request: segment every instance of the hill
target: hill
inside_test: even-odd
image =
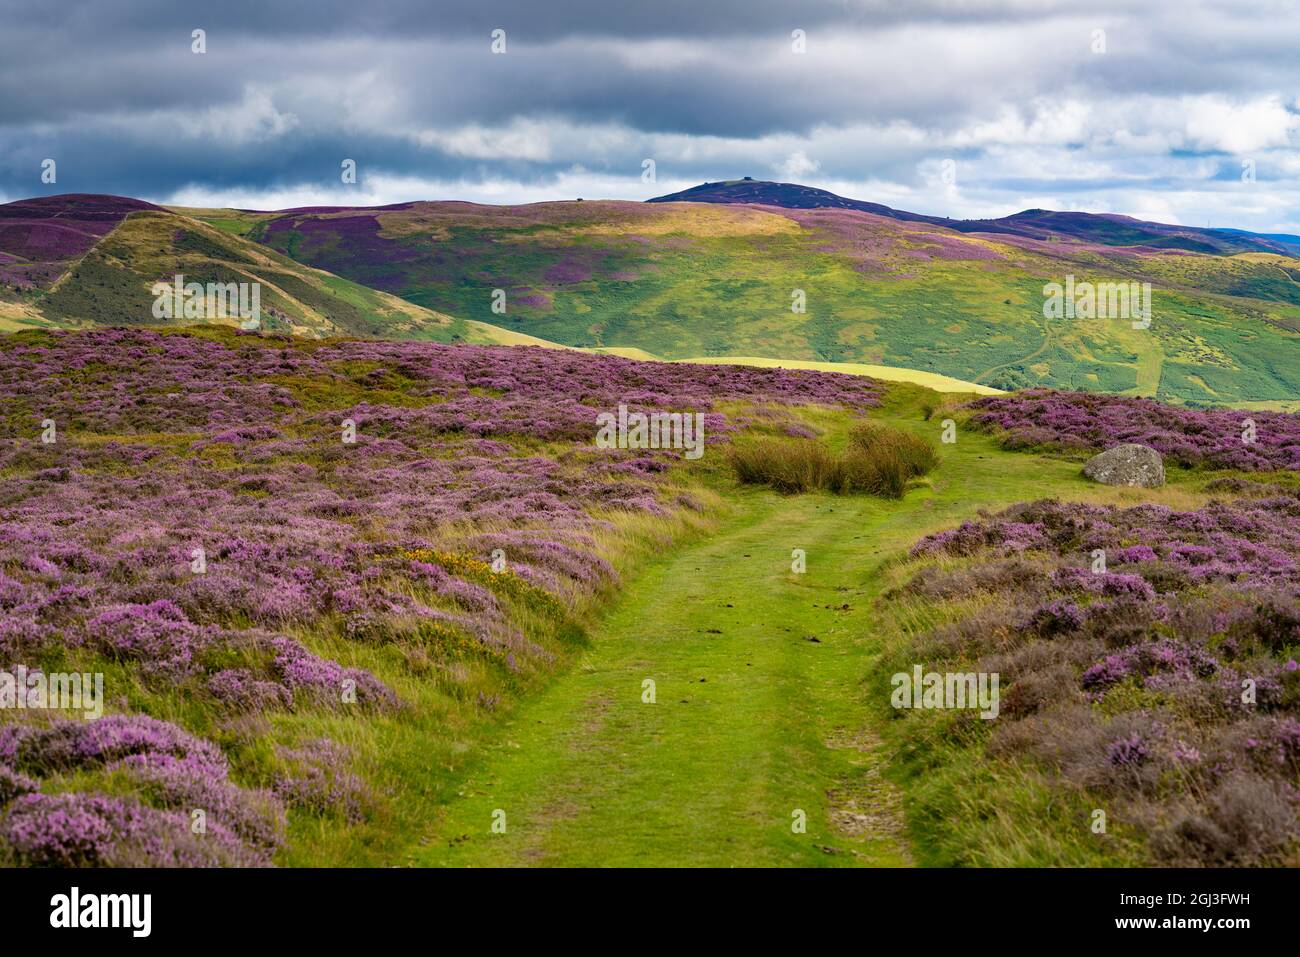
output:
[[[1287,237],[1183,229],[1118,217],[1033,210],[990,221],[939,220],[796,185],[744,181],[706,185],[651,202],[578,201],[496,207],[454,202],[415,202],[376,208],[313,207],[275,212],[160,207],[122,197],[60,196],[0,205],[0,329],[55,325],[175,323],[153,317],[152,286],[180,274],[197,282],[259,282],[266,327],[313,336],[340,334],[444,341],[507,342],[640,351],[667,359],[722,360],[730,356],[854,367],[909,369],[1004,390],[1033,386],[1151,396],[1175,402],[1267,409],[1300,407],[1300,261],[1285,253]],[[1044,284],[1068,281],[1151,284],[1152,324],[1140,330],[1125,318],[1050,318],[1044,314]]]
[[[1262,252],[1290,255],[1300,252],[1297,236],[1259,234],[1235,229],[1205,229],[1148,222],[1121,215],[1029,209],[1003,218],[960,220],[901,211],[880,204],[846,198],[822,189],[793,184],[746,179],[704,184],[676,193],[653,198],[649,202],[704,202],[722,204],[754,204],[796,209],[843,208],[867,212],[903,221],[926,223],[968,233],[985,233],[1044,240],[1068,238],[1110,246],[1144,246],[1156,249],[1180,249],[1194,252],[1228,254],[1243,252]]]
[[[1152,396],[1175,402],[1280,407],[1300,402],[1300,261],[1266,245],[1273,240],[1198,232],[1114,217],[1028,211],[990,225],[942,221],[836,198],[808,188],[741,181],[742,185],[696,193],[700,201],[574,201],[497,207],[455,202],[415,202],[380,208],[314,208],[279,212],[195,211],[193,215],[290,257],[433,310],[578,347],[639,349],[669,359],[736,356],[903,367],[1004,389],[1036,386]],[[1051,319],[1044,316],[1044,285],[1077,281],[1151,284],[1153,322],[1146,330],[1123,318]],[[806,311],[791,311],[801,290]]]
[[[0,206],[0,282],[17,287],[47,288],[65,272],[70,264],[83,256],[98,242],[121,223],[129,213],[144,210],[162,211],[159,207],[146,202],[122,197],[70,194],[63,196],[22,200]]]
[[[154,283],[173,283],[177,274],[198,283],[258,283],[263,328],[310,336],[355,335],[447,341],[500,341],[511,338],[495,329],[467,323],[302,264],[256,243],[179,212],[123,197],[68,195],[27,200],[0,206],[0,330],[44,326],[131,325],[154,326],[184,323],[186,319],[155,317]],[[233,325],[240,321],[237,316],[204,317],[198,320]]]

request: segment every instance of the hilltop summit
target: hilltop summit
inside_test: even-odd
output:
[[[763,205],[791,209],[840,208],[869,213],[900,221],[923,223],[952,229],[960,232],[1010,235],[1039,240],[1065,238],[1107,246],[1145,247],[1224,255],[1246,252],[1264,252],[1290,256],[1300,253],[1300,236],[1271,237],[1241,231],[1188,227],[1148,222],[1120,215],[1029,209],[1005,217],[990,219],[954,219],[899,210],[881,204],[844,197],[823,189],[796,184],[744,179],[708,183],[646,201],[652,203],[685,202]]]

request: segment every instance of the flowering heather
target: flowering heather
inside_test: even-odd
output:
[[[387,645],[416,670],[480,663],[516,679],[550,660],[532,632],[538,620],[563,625],[575,603],[614,579],[598,543],[620,513],[665,514],[686,504],[672,478],[678,453],[595,448],[596,415],[611,408],[702,411],[711,444],[763,417],[765,409],[815,402],[864,409],[878,403],[875,383],[860,378],[783,370],[648,363],[555,350],[368,341],[292,342],[213,331],[187,335],[108,329],[82,333],[26,333],[0,341],[0,660],[20,661],[61,654],[94,656],[137,679],[149,694],[196,702],[226,727],[271,712],[330,711],[337,720],[404,708],[395,690],[353,661]],[[284,813],[321,813],[338,799],[351,819],[370,806],[329,742],[278,755],[272,794],[237,786],[221,747],[172,725],[132,713],[84,725],[0,725],[0,858],[30,863],[268,863],[283,845]],[[132,798],[57,793],[69,775],[108,776]],[[195,843],[185,816],[194,806],[207,809],[210,841]],[[355,423],[355,443],[342,440],[344,419]],[[46,419],[55,423],[54,442],[41,441]]]
[[[1075,562],[1055,570],[1055,580],[1063,591],[1149,598],[1175,581],[1180,587],[1209,582],[1300,582],[1300,497],[1282,494],[1271,498],[1213,502],[1199,510],[1181,512],[1162,505],[1143,505],[1126,508],[1046,501],[1016,506],[988,520],[970,523],[922,538],[913,548],[913,555],[969,556],[989,553],[1005,556],[1035,551],[1075,557]],[[1104,549],[1107,567],[1100,575],[1090,570],[1090,552]]]
[[[340,699],[344,693],[353,692],[358,703],[392,707],[397,703],[392,692],[369,673],[359,669],[343,668],[335,662],[315,656],[294,640],[286,637],[272,638],[270,644],[275,656],[272,666],[273,672],[280,678],[282,685],[290,690],[303,689],[323,698]]]
[[[925,634],[910,654],[951,661],[954,670],[998,672],[1003,682],[1002,719],[984,745],[992,756],[1037,760],[1147,829],[1151,837],[1145,852],[1156,863],[1231,865],[1280,863],[1300,835],[1300,641],[1300,494],[1279,489],[1266,496],[1214,502],[1193,512],[1146,504],[1129,508],[1038,501],[926,537],[913,548],[913,557],[925,561],[904,591],[928,602],[979,598],[974,607],[957,605],[954,620]],[[1237,832],[1244,815],[1261,821],[1248,839]]]
[[[114,607],[89,620],[85,626],[89,640],[100,642],[107,654],[141,661],[145,670],[162,674],[183,674],[190,669],[195,646],[202,641],[199,630],[189,622],[183,611],[170,601],[163,599],[145,605],[131,604]]]
[[[79,793],[51,794],[35,793],[17,798],[0,821],[0,860],[13,865],[61,867],[96,866],[119,867],[147,866],[160,867],[266,866],[268,862],[219,824],[209,824],[205,834],[192,834],[188,814],[156,809],[131,799]]]
[[[109,233],[132,211],[159,209],[148,202],[120,197],[85,195],[67,195],[29,199],[0,205],[0,283],[12,283],[21,287],[44,287],[60,275],[71,261],[83,256],[97,241]]]
[[[1108,748],[1108,759],[1112,765],[1123,766],[1144,763],[1150,756],[1150,752],[1139,734],[1135,733],[1112,742]]]
[[[96,721],[60,721],[48,726],[10,724],[0,727],[0,861],[10,854],[20,863],[72,866],[91,864],[155,864],[161,866],[189,864],[269,864],[274,851],[283,844],[284,810],[269,793],[243,789],[230,782],[228,762],[218,746],[170,724],[142,715],[108,715]],[[89,794],[63,795],[36,794],[42,779],[57,779],[60,775],[97,770],[118,773],[150,799],[149,806]],[[199,841],[192,835],[190,813],[196,807],[205,810],[207,831]]]
[[[7,805],[16,798],[39,790],[39,781],[18,772],[4,765],[0,765],[0,807]]]
[[[967,407],[973,410],[972,422],[981,428],[1002,434],[1008,448],[1052,446],[1097,452],[1121,443],[1139,443],[1155,449],[1168,459],[1188,467],[1200,466],[1253,471],[1300,469],[1300,415],[1273,412],[1205,411],[1167,405],[1151,399],[1033,389],[1009,395],[979,398]],[[1255,423],[1252,436],[1245,420]]]
[[[227,769],[226,760],[217,746],[168,723],[142,715],[109,715],[92,722],[65,721],[43,728],[21,725],[6,725],[0,738],[0,760],[8,760],[19,769],[42,773],[93,765],[104,765],[140,756],[164,756],[184,761],[205,777],[224,778]]]
[[[289,770],[277,777],[273,790],[287,805],[309,808],[319,814],[338,814],[350,820],[361,820],[371,799],[367,787],[360,777],[349,769],[350,755],[346,749],[327,738],[316,738],[297,748],[280,748],[279,753]]]

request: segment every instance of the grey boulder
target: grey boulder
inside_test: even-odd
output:
[[[1083,470],[1085,476],[1102,484],[1116,486],[1159,487],[1165,483],[1165,471],[1160,454],[1150,447],[1133,442],[1113,447],[1095,456],[1086,463]]]

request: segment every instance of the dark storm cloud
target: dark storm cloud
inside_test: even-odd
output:
[[[161,200],[343,194],[337,171],[343,157],[359,161],[369,199],[436,198],[393,194],[395,190],[457,189],[467,195],[520,198],[533,188],[635,196],[642,159],[652,156],[673,185],[744,174],[792,178],[877,192],[942,212],[986,214],[1026,200],[1122,206],[1124,190],[1145,184],[1190,208],[1224,182],[1223,165],[1196,161],[1246,152],[1268,158],[1279,192],[1300,180],[1294,161],[1300,27],[1294,2],[1134,0],[1071,3],[1036,0],[881,2],[877,0],[662,0],[655,2],[480,0],[435,3],[323,0],[308,4],[241,0],[206,5],[159,1],[31,4],[0,0],[0,192],[9,197],[68,190],[128,193]],[[963,175],[958,190],[933,188],[931,169],[941,158],[959,159]],[[40,162],[57,159],[59,183],[40,184]],[[192,54],[190,33],[200,27],[207,32],[207,54]],[[489,34],[506,30],[508,54],[492,55]],[[807,53],[791,51],[794,29],[807,31]],[[1094,30],[1105,30],[1104,53],[1094,51]]]
[[[281,39],[356,35],[414,37],[479,36],[496,27],[517,30],[520,35],[543,41],[572,36],[598,36],[627,38],[700,37],[728,38],[766,34],[799,27],[869,27],[908,22],[1021,22],[1053,16],[1071,8],[1071,4],[1035,1],[1018,3],[939,0],[662,0],[554,0],[467,0],[363,2],[359,0],[232,0],[200,4],[150,0],[111,4],[97,2],[33,4],[8,0],[0,8],[24,23],[40,30],[71,29],[111,41],[163,36],[199,25],[235,36],[254,36]],[[1094,2],[1093,10],[1124,9],[1123,3]]]
[[[787,53],[793,28],[809,32],[814,49],[856,27],[864,31],[854,50],[858,59],[877,59],[885,50],[869,31],[900,22],[903,5],[863,5],[824,0],[799,5],[769,1],[616,3],[575,0],[557,4],[535,2],[419,4],[324,1],[309,5],[236,2],[192,13],[173,3],[67,5],[66,17],[9,3],[0,40],[0,123],[47,122],[107,111],[141,112],[169,107],[197,109],[238,98],[243,85],[317,75],[337,77],[374,70],[419,93],[416,115],[445,120],[545,111],[603,119],[621,119],[638,127],[731,135],[760,133],[785,125],[837,120],[871,106],[874,98],[839,86],[836,65],[815,56],[774,69],[744,56],[758,51],[770,57]],[[660,71],[650,55],[635,65],[625,59],[630,44],[674,40],[693,45],[701,55]],[[935,87],[903,76],[891,79],[890,99],[906,110],[912,104],[912,92]],[[511,55],[489,60],[489,34],[498,27],[506,30]],[[190,32],[197,27],[207,31],[208,53],[200,60],[190,52]]]

